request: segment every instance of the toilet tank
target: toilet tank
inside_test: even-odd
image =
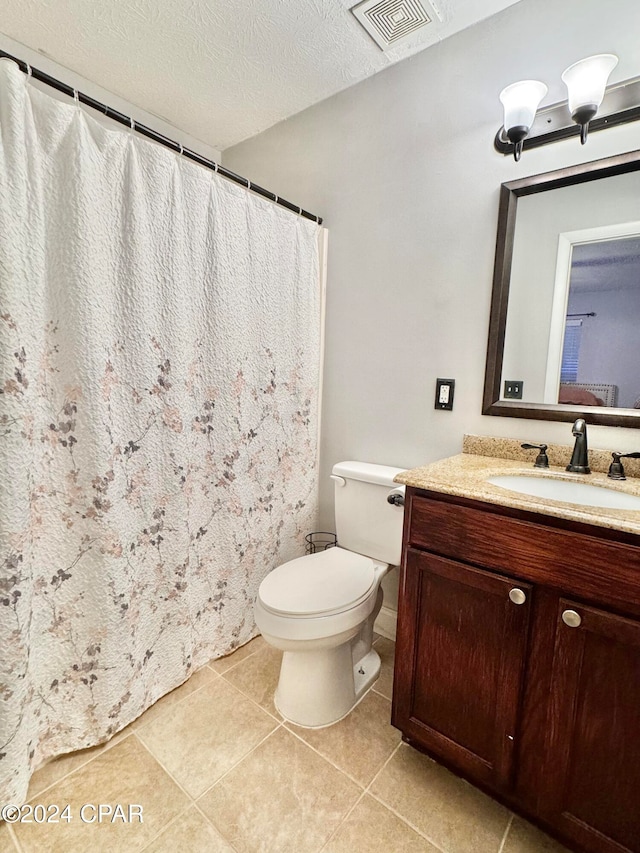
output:
[[[336,464],[331,471],[335,486],[335,517],[338,545],[342,548],[394,565],[400,565],[404,508],[387,502],[387,497],[393,492],[404,493],[404,487],[393,482],[394,477],[405,469],[369,463],[350,461]]]

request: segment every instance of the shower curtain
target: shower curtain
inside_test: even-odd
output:
[[[317,443],[320,354],[320,293],[318,267],[318,226],[266,201],[155,144],[103,126],[74,104],[64,103],[36,89],[14,63],[0,59],[0,645],[0,803],[23,801],[31,771],[51,756],[103,742],[210,659],[228,652],[256,634],[252,606],[260,581],[276,564],[304,553],[303,535],[314,528],[317,505]]]

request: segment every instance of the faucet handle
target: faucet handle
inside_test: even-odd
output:
[[[640,452],[635,452],[624,454],[616,452],[612,452],[612,461],[609,467],[608,478],[619,480],[626,480],[624,468],[621,462],[621,458],[629,458],[640,459]]]
[[[546,452],[548,445],[544,444],[536,445],[538,444],[524,443],[520,445],[524,449],[538,449],[539,452],[534,463],[534,467],[539,468],[549,468],[549,461]]]

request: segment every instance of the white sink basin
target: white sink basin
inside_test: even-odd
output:
[[[500,475],[487,478],[487,482],[501,488],[535,497],[593,507],[613,509],[634,510],[640,510],[640,497],[623,492],[587,483],[556,479],[540,476],[514,475]]]

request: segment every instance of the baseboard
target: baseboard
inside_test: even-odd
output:
[[[396,637],[397,615],[397,611],[383,605],[374,623],[374,631],[384,637],[395,642]]]

